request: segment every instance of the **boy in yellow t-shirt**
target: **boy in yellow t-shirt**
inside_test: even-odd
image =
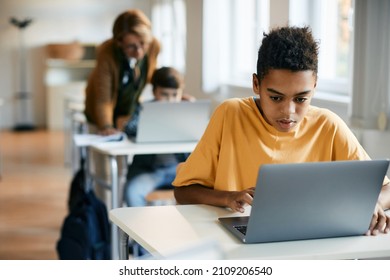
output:
[[[227,100],[217,107],[202,138],[186,162],[179,166],[174,183],[176,201],[181,204],[190,204],[199,203],[232,208],[232,210],[243,212],[243,206],[252,202],[258,169],[262,164],[275,163],[304,162],[348,160],[366,160],[370,159],[346,124],[337,115],[326,109],[315,107],[310,105],[316,87],[318,67],[318,45],[308,27],[282,27],[273,30],[265,35],[258,53],[257,72],[252,78],[253,90],[257,97],[235,98]],[[376,234],[380,231],[390,232],[390,219],[383,210],[390,208],[390,186],[387,176],[375,209],[370,227],[366,234]]]

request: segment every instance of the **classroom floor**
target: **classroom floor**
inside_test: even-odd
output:
[[[64,135],[62,131],[54,131],[37,130],[22,132],[0,131],[0,245],[0,260],[47,260],[58,259],[55,247],[59,236],[61,226],[64,218],[67,213],[66,204],[72,173],[70,168],[64,164]]]

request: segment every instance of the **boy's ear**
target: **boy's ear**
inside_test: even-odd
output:
[[[252,82],[253,92],[257,94],[259,94],[260,90],[260,82],[256,74],[254,73],[252,76]]]

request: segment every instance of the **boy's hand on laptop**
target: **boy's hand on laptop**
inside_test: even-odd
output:
[[[247,189],[242,191],[236,192],[231,192],[228,198],[227,206],[233,210],[233,211],[237,211],[243,213],[245,212],[244,206],[248,204],[251,205],[253,200],[254,192],[255,188],[249,188]]]
[[[374,212],[369,229],[366,234],[367,235],[376,235],[380,232],[386,233],[390,232],[390,217],[386,215],[386,214],[382,206],[378,203],[377,202]]]

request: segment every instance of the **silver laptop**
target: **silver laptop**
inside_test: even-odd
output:
[[[211,104],[210,100],[198,100],[194,102],[181,102],[177,103],[163,102],[146,102],[142,104],[142,108],[139,117],[138,127],[135,142],[140,143],[173,142],[190,142],[197,141],[201,138],[208,123],[210,115],[210,110]]]
[[[250,216],[244,217],[224,217],[218,219],[228,230],[245,243],[257,243],[322,238],[361,235],[365,233],[368,229],[374,210],[389,164],[389,160],[357,161],[343,161],[285,164],[271,164],[263,165],[259,170],[254,199],[252,205]]]

